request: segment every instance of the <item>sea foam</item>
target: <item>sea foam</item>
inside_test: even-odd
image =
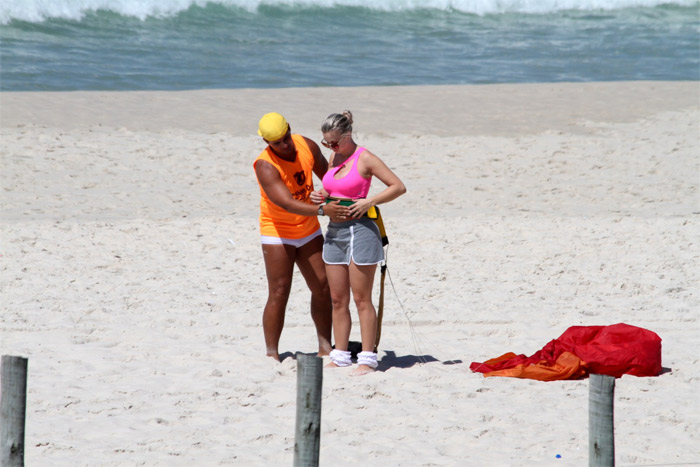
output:
[[[407,11],[421,9],[446,10],[479,15],[509,13],[545,14],[565,10],[611,10],[638,7],[653,7],[661,5],[691,6],[700,4],[697,0],[215,0],[24,0],[11,0],[0,4],[0,24],[6,24],[13,20],[29,22],[41,22],[48,19],[62,19],[78,21],[91,12],[106,11],[143,20],[150,18],[172,17],[193,7],[206,7],[209,3],[229,8],[238,8],[251,12],[256,12],[262,7],[315,8],[358,7],[382,11]]]

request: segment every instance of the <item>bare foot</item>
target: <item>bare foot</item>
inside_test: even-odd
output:
[[[325,365],[325,368],[339,368],[339,366],[333,362],[332,361]]]
[[[279,354],[276,352],[269,352],[265,355],[272,358],[278,362],[281,362]]]
[[[359,365],[358,367],[351,372],[351,376],[360,376],[366,374],[371,373],[375,371],[376,370],[366,365]]]

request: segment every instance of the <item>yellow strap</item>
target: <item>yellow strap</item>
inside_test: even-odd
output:
[[[382,242],[382,246],[386,246],[389,242],[388,243],[388,239],[379,208],[375,206],[373,208],[376,212],[376,217],[369,216],[377,225],[379,229],[381,237]],[[369,210],[368,213],[369,215]]]

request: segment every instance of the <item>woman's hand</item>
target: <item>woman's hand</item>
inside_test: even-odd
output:
[[[368,199],[357,199],[353,205],[349,206],[349,211],[348,213],[351,218],[359,218],[363,216],[373,205]]]
[[[313,204],[321,204],[325,201],[326,197],[325,192],[322,190],[318,190],[316,191],[312,191],[310,194],[310,198]]]

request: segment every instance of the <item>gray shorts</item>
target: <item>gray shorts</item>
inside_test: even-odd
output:
[[[384,256],[379,229],[373,220],[366,217],[339,223],[329,222],[324,241],[323,254],[323,261],[328,264],[340,264],[349,265],[351,261],[358,265],[371,265],[380,263],[384,260]]]

